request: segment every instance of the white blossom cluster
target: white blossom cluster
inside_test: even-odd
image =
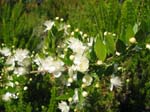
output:
[[[28,72],[28,67],[30,64],[31,63],[29,55],[29,51],[26,49],[20,49],[12,50],[6,47],[2,47],[4,48],[0,49],[0,54],[1,52],[2,56],[4,56],[6,60],[5,63],[7,65],[5,70],[9,72],[9,71],[13,71],[13,73],[19,75],[17,76],[21,75],[29,73]]]
[[[62,100],[62,101],[58,103],[58,109],[59,109],[63,112],[69,112],[71,108],[70,107],[70,106],[75,104],[77,105],[80,100],[86,98],[89,94],[88,90],[87,88],[91,86],[94,87],[99,88],[100,85],[99,82],[95,83],[95,77],[90,74],[90,58],[88,57],[91,51],[92,51],[92,47],[95,41],[95,37],[88,37],[88,35],[83,33],[83,32],[78,29],[74,29],[76,30],[72,32],[69,32],[70,25],[63,24],[59,24],[58,31],[62,31],[63,30],[66,37],[60,44],[56,49],[61,49],[63,50],[58,51],[58,55],[49,55],[49,53],[37,53],[33,54],[28,51],[30,50],[25,49],[17,48],[19,49],[9,48],[3,45],[0,49],[0,56],[3,57],[5,66],[2,74],[5,74],[5,72],[8,74],[11,72],[11,75],[8,75],[6,84],[5,85],[6,87],[10,87],[14,88],[17,85],[19,85],[18,82],[13,82],[13,75],[17,76],[18,77],[24,76],[32,73],[36,73],[44,75],[51,75],[55,77],[53,78],[61,79],[65,82],[63,86],[65,86],[68,88],[72,86],[72,85],[80,80],[80,87],[76,88],[73,88],[74,92],[72,96],[67,100],[69,101]],[[123,83],[121,80],[122,79],[117,76],[112,76],[110,79],[110,88],[107,90],[113,91],[115,87],[116,88],[121,88]],[[9,101],[12,99],[18,99],[18,94],[14,93],[8,91],[2,95],[2,100],[5,101]],[[44,23],[45,28],[44,32],[48,32],[52,30],[53,28],[57,26],[57,22],[49,20]],[[100,60],[99,60],[94,63],[99,66],[103,64],[104,63]],[[150,44],[146,43],[146,49],[150,49]],[[107,36],[109,32],[104,32],[104,36]],[[116,52],[116,56],[120,56],[120,52]],[[134,38],[132,38],[130,43],[134,43]],[[25,87],[24,86],[23,90],[27,90],[29,88]],[[56,20],[64,21],[62,19],[56,18]],[[69,64],[64,61],[65,60],[69,60]],[[80,37],[76,36],[76,34],[80,34]],[[82,75],[80,79],[78,79],[79,75]],[[113,34],[114,37],[117,34]],[[116,68],[119,69],[119,67]]]
[[[54,76],[55,77],[57,78],[61,76],[63,70],[64,72],[65,68],[63,67],[64,63],[60,60],[54,60],[54,58],[50,56],[46,57],[45,59],[43,59],[39,57],[35,58],[34,62],[38,65],[38,71],[52,73]]]

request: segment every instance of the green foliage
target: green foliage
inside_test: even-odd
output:
[[[101,41],[99,37],[98,36],[94,47],[94,49],[96,54],[99,59],[103,61],[105,60],[107,51],[106,50],[106,46],[102,40]]]
[[[39,111],[46,112],[59,112],[58,105],[61,101],[66,101],[70,107],[70,111],[89,112],[100,112],[98,111],[107,112],[150,112],[150,66],[149,62],[150,58],[149,54],[150,52],[150,48],[146,47],[150,42],[150,0],[123,0],[123,3],[118,0],[44,0],[40,3],[36,3],[36,0],[31,1],[29,0],[18,0],[8,1],[0,0],[0,50],[5,46],[10,48],[14,54],[16,48],[26,48],[33,52],[31,54],[31,61],[37,56],[44,58],[48,56],[52,56],[59,59],[64,62],[65,65],[63,75],[58,79],[53,77],[53,73],[44,74],[44,71],[36,72],[37,66],[34,61],[28,68],[32,72],[20,77],[14,75],[12,71],[6,72],[7,66],[5,64],[7,56],[2,56],[2,53],[0,52],[0,111],[13,112],[32,112],[30,111],[39,112]],[[91,50],[83,52],[82,56],[87,55],[89,62],[89,69],[84,74],[80,71],[69,71],[73,74],[78,74],[76,81],[73,82],[70,87],[65,85],[71,77],[68,72],[74,61],[69,57],[77,55],[65,44],[64,40],[73,37],[83,42],[83,45],[90,44],[90,34],[93,38],[92,46],[87,47]],[[65,25],[60,18],[55,20],[55,24],[49,32],[44,32],[43,22],[50,18],[53,19],[57,16],[62,17],[66,23],[70,23],[72,27],[66,32],[64,27]],[[111,76],[121,77],[122,85],[120,88],[114,87],[113,91],[110,92]],[[14,93],[20,97],[7,102],[1,100],[3,96],[7,91]],[[84,87],[83,80],[84,75],[89,75],[93,79],[91,85]],[[79,102],[74,103],[70,103],[69,99],[73,97],[75,89],[78,89]],[[83,90],[88,92],[88,96],[84,97],[82,94]],[[9,81],[15,84],[15,88],[7,84]],[[136,42],[130,41],[131,38],[135,38]],[[12,79],[8,79],[7,76],[13,76]],[[82,30],[72,30],[75,28],[82,29]],[[81,34],[85,31],[88,35]],[[24,90],[24,86],[29,89]],[[39,54],[35,56],[35,52]],[[74,31],[71,34],[70,30]]]
[[[30,49],[36,49],[37,45],[37,43],[40,39],[39,37],[35,37],[35,35],[31,35],[34,27],[36,27],[38,22],[42,20],[42,19],[39,18],[39,14],[38,13],[30,12],[32,13],[27,13],[25,8],[25,4],[21,3],[23,2],[19,2],[15,4],[11,7],[12,4],[6,3],[2,4],[1,8],[0,9],[1,14],[0,15],[0,28],[1,26],[0,33],[0,37],[1,43],[7,43],[8,46],[15,45],[15,47],[19,47],[26,48],[26,44],[27,46],[29,42],[31,44],[34,46],[30,46]],[[34,36],[34,40],[33,38],[32,36]],[[32,39],[32,43],[31,41]]]

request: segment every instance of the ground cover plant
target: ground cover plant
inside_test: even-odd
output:
[[[81,1],[73,0],[19,0],[2,0],[0,3],[0,112],[149,112],[150,110],[150,56],[150,0],[94,0]]]

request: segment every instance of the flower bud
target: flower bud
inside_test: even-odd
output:
[[[95,86],[97,88],[101,87],[100,86],[99,83],[96,83]]]
[[[70,28],[72,26],[68,24],[67,27],[68,28]]]
[[[74,55],[70,55],[69,59],[70,57],[70,60],[72,60],[74,59]]]
[[[89,35],[86,34],[84,34],[83,37],[85,38]]]
[[[150,50],[150,44],[146,44],[146,48]]]
[[[104,36],[106,36],[108,33],[109,32],[104,32]]]
[[[59,20],[59,17],[56,17],[55,20]]]
[[[74,32],[71,32],[71,36],[74,36]]]
[[[86,84],[82,84],[81,87],[84,88],[86,87]]]
[[[99,60],[95,63],[98,65],[100,65],[104,63],[100,60]]]
[[[112,36],[116,36],[115,32],[114,34],[113,32]]]
[[[60,21],[64,21],[63,17],[62,19],[61,17]]]
[[[76,30],[75,28],[75,32],[79,32],[79,31],[78,27]]]
[[[116,55],[119,56],[120,56],[120,52],[117,52],[116,50]]]
[[[82,94],[83,97],[87,97],[88,93],[85,91],[83,91]]]
[[[67,100],[70,102],[72,102],[72,98],[71,97]]]
[[[68,78],[68,82],[71,83],[73,82],[73,79],[72,78]]]
[[[132,44],[136,43],[136,38],[135,37],[131,37],[129,40],[130,43]]]
[[[28,88],[26,85],[23,89],[23,90],[27,90]]]
[[[80,32],[81,36],[83,33],[81,30]]]

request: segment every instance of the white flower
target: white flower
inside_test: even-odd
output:
[[[72,65],[71,67],[68,67],[68,71],[69,77],[70,77],[74,80],[77,80],[77,75],[76,71],[75,66]]]
[[[3,95],[2,96],[2,100],[5,101],[10,101],[11,97],[12,97],[12,93],[8,92]]]
[[[115,76],[117,77],[112,76],[110,80],[111,84],[110,89],[112,92],[113,88],[113,87],[117,87],[117,88],[122,86],[122,83],[119,77]]]
[[[65,24],[63,27],[64,31],[65,34],[69,35],[68,28],[70,28],[70,26]]]
[[[69,112],[70,108],[65,101],[60,101],[62,102],[58,104],[58,108],[62,111],[60,112]]]
[[[150,44],[146,44],[146,48],[150,50]]]
[[[34,61],[39,67],[41,63],[41,61],[44,60],[40,58],[38,54],[36,54],[35,57],[35,59],[33,59],[33,63]]]
[[[87,57],[80,55],[75,55],[75,57],[74,62],[73,60],[76,70],[77,70],[81,72],[84,72],[88,70],[89,66],[89,59],[88,61]]]
[[[5,84],[7,85],[5,86],[14,87],[14,83],[13,82],[9,82]]]
[[[47,72],[52,73],[55,75],[53,76],[57,78],[61,76],[61,72],[64,71],[64,66],[63,68],[64,63],[63,62],[59,60],[55,60],[51,57],[50,56],[44,59],[40,59],[40,58],[35,60],[36,64],[39,66],[38,69],[39,71],[43,71]]]
[[[5,47],[1,49],[0,48],[0,53],[5,56],[10,56],[11,54],[11,52],[9,48]]]
[[[24,59],[30,57],[28,56],[29,52],[27,49],[17,49],[15,52],[14,56],[14,60],[18,62],[19,66],[20,64],[21,66]]]
[[[86,48],[86,46],[84,46],[82,42],[79,40],[75,38],[70,38],[68,41],[68,46],[71,50],[72,49],[73,52],[78,54],[82,54],[81,55],[85,52]]]
[[[93,78],[91,76],[87,75],[85,75],[82,79],[83,84],[86,86],[90,86],[93,80]]]
[[[93,47],[92,46],[95,41],[94,37],[90,37],[88,40],[87,46],[88,45],[89,47]]]
[[[10,101],[11,99],[12,98],[17,99],[18,97],[13,93],[7,92],[3,95],[2,96],[2,100],[5,101]]]
[[[26,68],[22,67],[16,67],[14,71],[14,74],[19,75],[17,76],[23,75],[28,73],[28,70]]]
[[[69,78],[68,79],[67,86],[71,86],[71,83],[76,80],[77,80],[77,73],[76,69],[74,65],[70,66],[72,67],[68,67],[68,72]]]
[[[64,63],[58,60],[56,61],[54,61],[54,65],[56,68],[56,69],[53,73],[55,78],[56,77],[57,78],[61,76],[62,73],[60,72],[64,71],[64,66],[63,68]]]
[[[6,61],[5,64],[9,66],[6,67],[6,70],[10,71],[14,70],[15,65],[15,61],[13,56],[9,56]]]
[[[45,21],[44,26],[46,26],[46,29],[43,31],[45,32],[52,29],[53,25],[54,25],[54,21],[48,20],[50,21]]]
[[[30,66],[31,62],[30,58],[25,58],[22,62],[22,66],[26,67]]]
[[[48,57],[44,59],[38,58],[34,60],[39,67],[38,70],[41,71],[53,71],[53,69],[56,69],[50,64],[52,64],[53,58],[49,56],[50,57]]]
[[[76,103],[79,101],[78,90],[79,89],[75,89],[74,91],[73,102]]]

